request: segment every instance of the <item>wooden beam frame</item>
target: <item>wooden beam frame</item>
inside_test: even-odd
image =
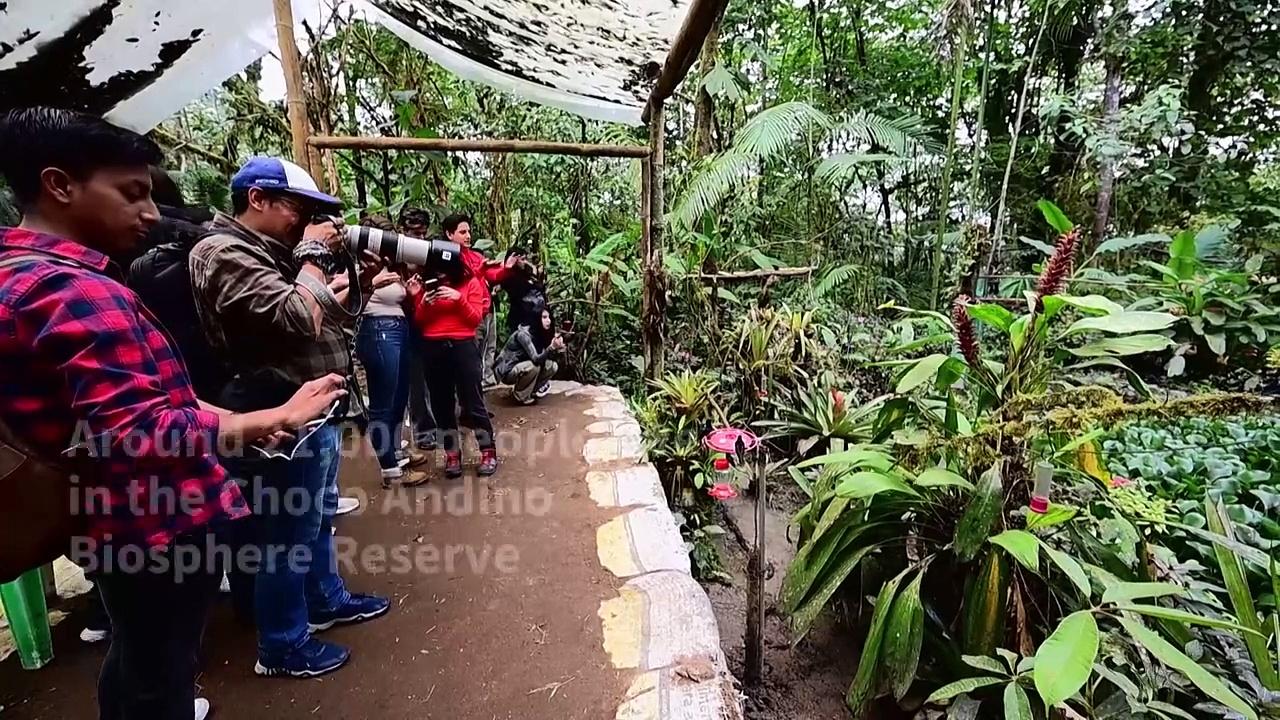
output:
[[[642,115],[642,120],[647,123],[656,107],[671,96],[686,76],[700,53],[711,27],[718,22],[729,0],[692,0],[690,8],[666,58],[658,78],[652,90],[646,107]]]
[[[390,136],[313,136],[307,139],[308,144],[316,148],[362,150],[400,150],[423,151],[551,154],[584,157],[648,158],[651,148],[641,145],[606,145],[527,140],[422,138]]]

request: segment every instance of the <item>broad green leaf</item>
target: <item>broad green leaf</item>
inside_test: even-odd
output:
[[[1124,312],[1123,306],[1105,297],[1098,295],[1075,296],[1065,295],[1056,296],[1067,304],[1092,314],[1100,314],[1109,315]]]
[[[1179,671],[1210,697],[1222,704],[1238,712],[1248,720],[1257,720],[1257,715],[1249,704],[1239,698],[1222,682],[1155,632],[1144,626],[1139,620],[1121,616],[1120,622],[1130,635],[1158,660],[1165,665]]]
[[[1204,334],[1205,340],[1211,351],[1220,356],[1225,356],[1226,352],[1226,339],[1225,334],[1220,333]]]
[[[933,354],[922,359],[918,362],[902,377],[897,386],[896,393],[905,394],[934,378],[943,364],[949,359],[949,355]]]
[[[873,471],[860,471],[845,476],[837,487],[835,492],[839,497],[864,498],[871,497],[881,492],[898,492],[915,496],[920,494],[901,479],[885,473]]]
[[[1211,258],[1217,254],[1227,236],[1227,231],[1219,225],[1213,224],[1203,227],[1195,236],[1195,248],[1196,256],[1201,260]]]
[[[1007,668],[994,658],[986,656],[976,655],[963,655],[962,659],[964,663],[972,667],[990,672],[998,675],[1007,673]]]
[[[894,601],[886,627],[884,644],[885,656],[883,667],[887,675],[895,699],[901,700],[910,688],[916,677],[923,641],[924,612],[920,596],[920,588],[925,572],[921,571]]]
[[[1167,234],[1155,233],[1129,237],[1113,238],[1106,240],[1097,247],[1094,254],[1105,254],[1119,252],[1136,247],[1149,244],[1168,244],[1172,240]]]
[[[1016,318],[1014,314],[1000,305],[986,303],[968,306],[967,311],[972,319],[991,325],[1006,333]]]
[[[1103,603],[1120,603],[1143,598],[1157,598],[1172,595],[1181,595],[1186,592],[1183,588],[1169,583],[1149,582],[1122,582],[1106,588],[1102,598]]]
[[[1056,249],[1054,246],[1032,238],[1023,236],[1018,239],[1025,244],[1038,250],[1046,256],[1050,256],[1054,253]]]
[[[1121,370],[1126,376],[1131,387],[1144,399],[1150,399],[1154,396],[1149,386],[1143,378],[1119,359],[1112,357],[1099,357],[1072,366],[1067,369],[1086,369],[1092,367],[1106,366]]]
[[[1220,544],[1214,544],[1214,550],[1236,618],[1255,634],[1244,634],[1243,639],[1263,685],[1272,689],[1280,689],[1280,673],[1269,651],[1268,642],[1263,632],[1264,626],[1259,619],[1247,577],[1240,559]],[[1234,541],[1235,537],[1232,523],[1222,502],[1205,499],[1205,511],[1209,531],[1215,535]],[[1269,559],[1273,584],[1275,581],[1275,558]]]
[[[1197,720],[1195,716],[1178,707],[1171,704],[1156,700],[1151,700],[1146,703],[1147,707],[1153,710],[1157,710],[1187,720]]]
[[[1016,319],[1009,329],[1009,333],[1011,346],[1016,353],[1025,344],[1026,338],[1027,330],[1031,317],[1030,315],[1023,315]]]
[[[1169,250],[1169,266],[1179,280],[1185,280],[1191,278],[1199,264],[1198,255],[1194,234],[1189,231],[1182,231],[1175,236]]]
[[[906,575],[914,569],[913,565],[883,585],[878,593],[869,629],[863,644],[855,676],[846,694],[846,705],[855,717],[861,717],[876,691],[878,671],[880,665],[886,625],[894,599],[897,595],[898,587]]]
[[[1211,618],[1180,610],[1159,606],[1140,604],[1121,604],[1116,606],[1116,610],[1136,613],[1158,618],[1236,631],[1244,635],[1253,634],[1265,639],[1265,635],[1256,630],[1232,622]]]
[[[1006,682],[1003,678],[995,677],[979,677],[977,678],[967,678],[947,684],[937,690],[927,698],[925,704],[944,704],[960,694],[969,693],[977,689]]]
[[[1088,599],[1091,594],[1091,586],[1087,575],[1078,562],[1072,557],[1047,545],[1040,545],[1049,557],[1077,587],[1081,592],[1083,598]]]
[[[811,628],[813,623],[825,608],[829,600],[857,566],[867,555],[879,546],[874,544],[851,549],[837,562],[829,574],[822,578],[822,582],[818,587],[790,618],[793,645],[799,643]]]
[[[1088,680],[1099,648],[1099,635],[1097,625],[1091,610],[1081,610],[1067,616],[1040,646],[1036,653],[1037,663],[1033,675],[1035,687],[1048,709],[1054,707],[1075,695]]]
[[[961,645],[964,653],[971,655],[989,655],[994,653],[999,641],[1003,638],[1010,586],[1009,565],[1005,553],[991,549],[986,552],[978,573],[971,576],[964,592],[961,622]]]
[[[1026,522],[1026,530],[1044,529],[1065,523],[1073,519],[1079,513],[1079,509],[1071,506],[1061,505],[1051,503],[1045,513],[1028,512]]]
[[[1070,335],[1081,332],[1098,331],[1113,334],[1147,333],[1165,329],[1177,322],[1177,317],[1169,313],[1145,311],[1126,311],[1100,317],[1089,317],[1078,320],[1069,327],[1065,334]]]
[[[956,524],[955,535],[955,552],[962,561],[967,561],[972,559],[988,538],[991,529],[1000,512],[1003,495],[1003,478],[1000,460],[996,460],[990,469],[983,473],[964,513]]]
[[[1029,697],[1016,681],[1008,684],[1003,694],[1003,706],[1005,720],[1033,720],[1033,716]]]
[[[1022,530],[1007,530],[990,538],[990,542],[1003,548],[1016,560],[1021,564],[1034,572],[1039,572],[1039,555],[1040,541],[1034,535]]]
[[[812,467],[831,465],[848,465],[856,467],[865,467],[885,471],[889,470],[894,464],[892,458],[882,451],[863,448],[855,448],[826,454],[801,462],[795,466],[800,469]]]
[[[958,474],[947,469],[939,467],[933,467],[922,472],[916,477],[915,485],[922,487],[959,487],[971,491],[975,488],[972,483]]]
[[[1080,357],[1124,356],[1142,354],[1161,351],[1173,346],[1173,341],[1169,338],[1162,335],[1143,334],[1129,336],[1100,339],[1078,348],[1068,349],[1071,353]]]
[[[1045,218],[1046,222],[1055,230],[1060,234],[1066,234],[1071,232],[1075,227],[1059,207],[1047,199],[1042,199],[1037,202],[1037,206]]]

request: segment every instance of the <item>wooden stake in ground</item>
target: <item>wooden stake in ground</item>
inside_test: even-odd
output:
[[[664,372],[664,346],[666,299],[666,278],[664,264],[664,214],[665,210],[663,177],[665,154],[665,118],[663,104],[660,100],[651,107],[650,122],[650,153],[647,165],[647,192],[644,223],[646,230],[643,242],[643,286],[641,319],[645,378],[650,379],[660,378]]]

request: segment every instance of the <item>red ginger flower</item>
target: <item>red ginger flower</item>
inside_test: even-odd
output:
[[[1066,281],[1073,271],[1075,256],[1079,238],[1079,233],[1076,229],[1062,235],[1059,239],[1054,252],[1044,267],[1038,283],[1036,291],[1039,296],[1053,295],[1061,292],[1065,289]]]
[[[971,301],[969,295],[959,295],[954,299],[952,311],[952,319],[960,351],[970,367],[976,368],[980,366],[981,358],[975,328],[967,309]]]
[[[830,393],[832,398],[833,404],[834,414],[839,415],[843,414],[845,410],[845,396],[842,391],[835,389],[831,389]]]

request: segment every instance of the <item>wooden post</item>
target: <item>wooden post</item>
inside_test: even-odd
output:
[[[308,137],[307,143],[315,148],[361,150],[400,150],[423,151],[512,153],[550,154],[583,157],[607,157],[644,158],[650,154],[650,148],[642,145],[604,145],[516,139],[473,139],[425,138],[386,136],[329,136],[322,135]]]
[[[744,641],[745,649],[745,664],[744,683],[749,688],[759,688],[763,683],[765,608],[764,570],[766,562],[765,518],[766,502],[766,470],[759,451],[754,451],[752,460],[754,501],[754,544],[748,560],[747,615]]]
[[[644,267],[642,305],[642,331],[645,374],[646,379],[660,378],[664,372],[664,360],[666,297],[666,278],[664,264],[664,217],[665,209],[663,175],[665,156],[665,119],[663,103],[659,101],[650,107],[650,152],[647,164],[645,196],[648,203],[644,213],[646,230],[643,251]]]
[[[294,19],[290,0],[273,0],[277,34],[286,88],[286,100],[292,140],[293,161],[307,171],[312,172],[307,140],[309,134],[305,95],[300,57],[294,31]]]

